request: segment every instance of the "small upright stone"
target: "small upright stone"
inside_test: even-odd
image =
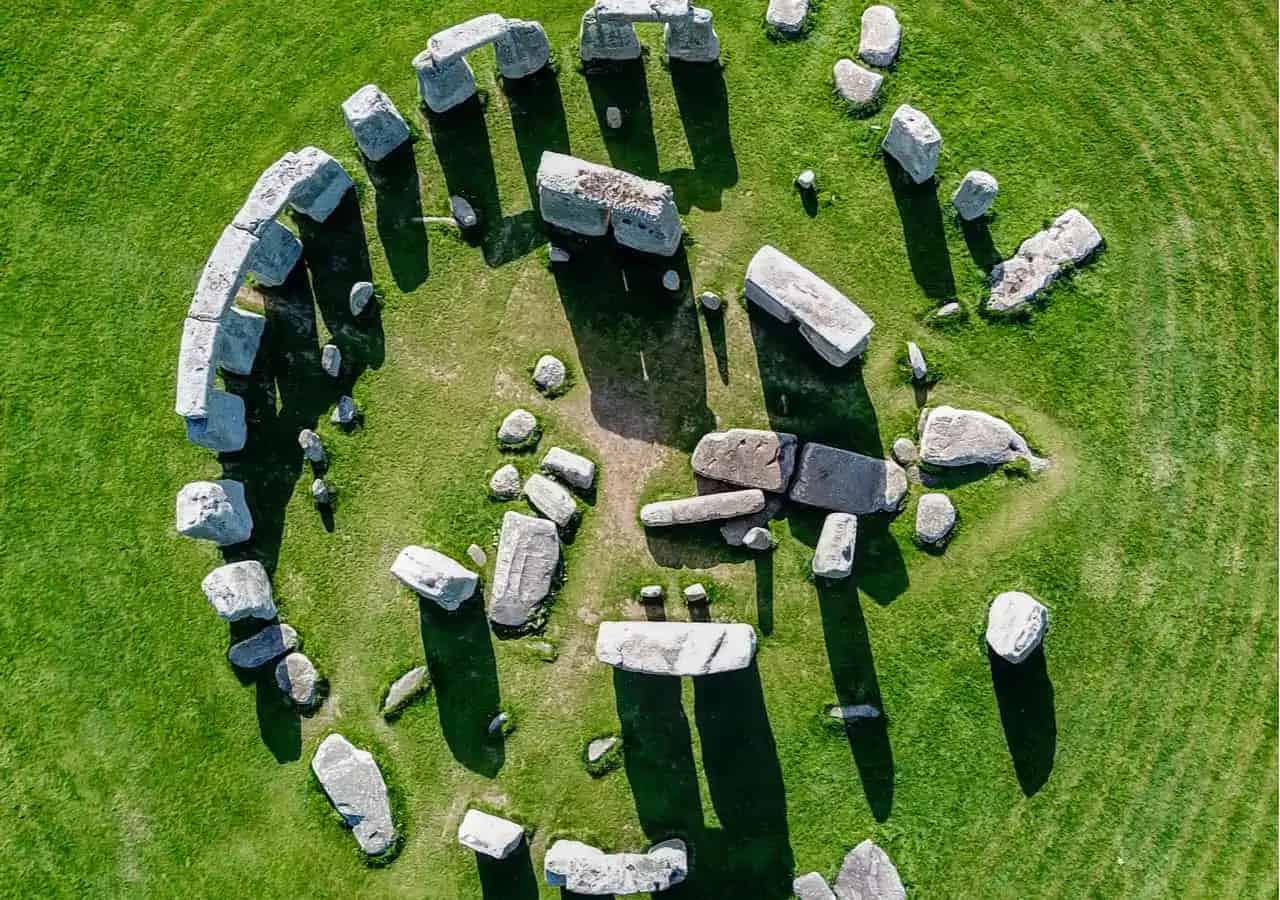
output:
[[[201,587],[209,602],[219,617],[230,622],[248,618],[273,619],[277,614],[277,608],[273,600],[271,584],[267,572],[261,563],[255,560],[225,564],[215,569],[204,578]]]
[[[861,18],[861,32],[859,46],[859,56],[868,64],[880,67],[891,67],[895,62],[900,48],[902,29],[894,10],[886,5],[873,5],[864,12]]]
[[[478,583],[478,575],[438,551],[410,544],[401,551],[391,568],[392,575],[420,596],[431,600],[444,609],[453,611],[474,594]]]
[[[620,739],[615,736],[606,736],[594,739],[589,742],[587,748],[586,757],[588,764],[595,764],[601,762],[609,752],[619,745]]]
[[[907,347],[909,363],[911,368],[913,381],[922,382],[928,377],[928,367],[922,352],[919,347],[915,342],[908,342]]]
[[[468,556],[475,565],[480,566],[484,566],[487,562],[487,553],[478,545],[473,543],[468,546],[467,551]]]
[[[342,109],[347,128],[352,134],[361,152],[370,160],[375,162],[384,158],[409,139],[410,133],[407,124],[388,96],[375,85],[369,84],[362,87],[343,102]]]
[[[992,174],[979,170],[974,170],[967,173],[952,197],[952,202],[961,218],[967,221],[975,220],[987,213],[997,197],[998,191],[998,182]]]
[[[792,888],[796,900],[836,900],[835,896],[821,875],[815,871],[801,876],[793,880]]]
[[[935,317],[944,319],[959,315],[962,311],[962,306],[957,302],[953,301],[945,304],[936,311]]]
[[[607,127],[616,130],[622,127],[623,119],[621,110],[616,106],[608,106],[605,115]]]
[[[469,809],[459,827],[457,835],[459,843],[479,853],[498,860],[506,859],[518,848],[524,839],[525,833],[522,827],[511,821],[473,809]]]
[[[298,648],[300,642],[296,630],[283,622],[265,628],[251,636],[234,644],[228,651],[228,659],[235,667],[243,669],[254,669]]]
[[[708,594],[704,586],[700,583],[695,583],[685,588],[683,593],[686,604],[693,605],[707,602],[708,598]]]
[[[766,528],[759,525],[748,530],[743,538],[743,545],[749,549],[757,551],[764,551],[772,549],[774,545],[773,539],[770,531]]]
[[[520,495],[522,486],[519,472],[513,464],[506,464],[498,469],[491,478],[489,484],[489,492],[495,499],[508,500],[515,499]]]
[[[917,505],[915,528],[915,538],[918,543],[927,546],[940,546],[947,541],[955,525],[957,516],[953,503],[947,495],[940,493],[931,493],[922,496]]]
[[[535,439],[538,428],[537,418],[530,412],[523,409],[516,409],[507,415],[501,424],[498,431],[498,440],[500,444],[510,447],[520,445]]]
[[[594,485],[595,464],[587,458],[559,447],[553,447],[545,456],[541,465],[542,469],[580,491],[590,491]]]
[[[353,317],[359,317],[369,305],[374,295],[374,285],[367,281],[359,281],[352,285],[349,295],[349,308]]]
[[[426,691],[430,688],[430,678],[428,669],[423,665],[412,669],[400,677],[391,685],[384,700],[382,712],[384,717],[393,717],[405,708],[412,700]]]
[[[187,484],[178,493],[176,503],[176,528],[179,534],[191,538],[209,540],[220,546],[227,546],[248,540],[252,532],[253,522],[245,497],[244,485],[238,481],[224,479],[216,481],[198,481]]]
[[[1048,611],[1043,605],[1026,593],[1014,591],[999,594],[991,604],[986,632],[986,641],[992,650],[1009,663],[1018,664],[1028,658],[1042,642],[1048,623]]]
[[[769,26],[786,35],[797,35],[803,30],[810,6],[809,0],[770,0],[766,13],[766,22]]]
[[[551,245],[549,248],[549,261],[554,264],[560,264],[570,262],[571,256],[569,252],[563,248],[557,245]]]
[[[846,856],[834,885],[835,894],[841,900],[906,900],[906,891],[896,868],[886,853],[870,840],[864,840]]]
[[[879,98],[883,83],[883,76],[862,67],[847,58],[842,58],[834,65],[834,80],[837,94],[855,110],[863,110],[872,107]]]
[[[900,437],[895,440],[893,444],[891,453],[895,461],[905,467],[915,464],[918,460],[918,454],[914,443],[909,439],[905,437]]]
[[[341,351],[336,345],[329,343],[322,348],[321,365],[326,374],[333,378],[338,378],[341,368]]]
[[[503,711],[494,716],[490,722],[487,729],[489,735],[502,735],[504,736],[514,729],[511,723],[511,717],[509,713]]]
[[[692,455],[691,465],[695,473],[709,479],[744,487],[753,487],[772,492],[785,492],[790,483],[794,469],[798,440],[795,434],[758,429],[735,428],[720,432],[710,432],[700,439]]]
[[[813,191],[816,186],[816,173],[811,169],[806,169],[799,174],[795,179],[795,184],[801,191],[808,192]]]
[[[916,184],[922,183],[933,177],[940,155],[943,142],[941,134],[926,114],[904,103],[894,113],[882,145],[883,150],[896,160]]]
[[[836,512],[830,514],[825,518],[812,562],[811,568],[815,576],[831,579],[846,579],[852,572],[856,545],[857,529],[857,518],[854,514]]]
[[[554,394],[561,390],[567,381],[567,368],[563,362],[555,356],[547,354],[540,357],[535,364],[532,377],[534,383],[538,390],[546,394]]]
[[[453,195],[449,198],[451,214],[460,228],[464,230],[471,229],[477,225],[478,219],[473,207],[466,199],[458,195]]]
[[[359,410],[354,400],[350,396],[344,395],[339,398],[336,408],[331,415],[331,421],[335,424],[348,428],[354,426],[359,416]]]
[[[318,434],[310,429],[302,429],[298,436],[298,443],[305,459],[318,465],[324,464],[326,459],[323,443]]]
[[[300,652],[291,652],[276,664],[275,677],[278,687],[288,700],[300,709],[308,709],[315,705],[317,698],[318,673],[309,658]]]
[[[704,309],[711,313],[720,310],[722,305],[722,300],[720,296],[713,292],[708,291],[702,293],[699,297],[699,301]]]
[[[681,283],[680,275],[674,270],[667,270],[662,277],[662,285],[667,291],[674,292],[680,289]]]
[[[333,503],[335,492],[323,478],[317,478],[313,480],[310,491],[314,504],[318,507],[325,507],[329,506]]]

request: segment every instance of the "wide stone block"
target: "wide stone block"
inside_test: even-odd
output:
[[[766,24],[785,34],[796,34],[802,30],[809,11],[809,0],[770,0],[766,13]]]
[[[542,469],[580,491],[590,491],[594,485],[595,463],[585,457],[559,447],[552,447],[543,459],[541,465]]]
[[[989,610],[986,640],[993,651],[1008,662],[1015,664],[1021,663],[1033,653],[1041,644],[1048,625],[1048,610],[1030,595],[1022,592],[1014,591],[999,594],[992,603]]]
[[[844,58],[837,61],[834,67],[833,74],[836,90],[840,97],[857,110],[865,110],[875,105],[879,98],[884,78],[880,74],[861,67],[849,59]]]
[[[1036,460],[1023,437],[1003,420],[983,412],[941,406],[930,410],[923,421],[919,450],[921,462],[938,467],[960,467],[979,464],[992,466],[1000,465],[1023,457],[1034,464]]]
[[[368,84],[363,86],[343,102],[342,111],[346,125],[364,156],[373,161],[382,160],[410,138],[410,130],[403,117],[388,96],[374,84]]]
[[[829,514],[825,519],[822,527],[812,563],[812,571],[815,576],[831,579],[846,579],[852,572],[856,546],[857,528],[857,519],[854,514],[835,512]]]
[[[701,438],[692,455],[692,468],[696,474],[718,481],[775,492],[785,492],[793,474],[798,441],[794,434],[764,430],[737,428],[721,432],[712,432]]]
[[[990,274],[991,294],[986,307],[994,313],[1009,313],[1019,310],[1056,281],[1067,267],[1083,265],[1102,247],[1102,235],[1078,209],[1069,209],[1056,219],[1051,226],[1024,241],[1014,257],[995,266]]]
[[[354,182],[341,164],[326,152],[310,145],[296,153],[299,179],[291,195],[291,204],[295,210],[319,222],[325,222],[341,202],[347,191],[354,187]]]
[[[647,504],[640,511],[641,522],[647,527],[663,527],[694,524],[740,517],[763,511],[766,502],[763,490],[749,489],[711,494]]]
[[[192,443],[218,453],[229,453],[241,451],[247,442],[247,426],[244,401],[240,396],[213,388],[209,393],[207,400],[207,413],[205,418],[185,418],[187,437]]]
[[[881,148],[897,161],[914,182],[922,183],[933,177],[939,160],[943,142],[941,134],[926,114],[904,103],[894,113]]]
[[[228,224],[224,229],[210,254],[202,271],[191,303],[188,310],[188,317],[208,321],[219,321],[233,302],[247,273],[259,242],[257,237],[241,229]]]
[[[702,8],[692,7],[689,15],[680,18],[670,19],[664,27],[664,44],[667,55],[670,59],[694,63],[713,63],[720,59],[720,42],[713,25],[711,11]]]
[[[523,490],[530,504],[537,510],[561,528],[567,528],[579,513],[573,497],[563,486],[541,474],[532,474],[525,482]]]
[[[846,856],[834,885],[834,890],[838,900],[906,900],[906,891],[898,872],[888,855],[869,839],[863,841]]]
[[[757,639],[754,629],[749,624],[652,621],[639,622],[618,621],[601,623],[597,634],[596,655],[599,660],[621,670],[654,675],[701,676],[743,669],[750,665],[754,657]]]
[[[429,39],[428,48],[435,59],[440,62],[449,62],[464,56],[473,51],[496,41],[505,35],[507,30],[507,21],[502,15],[491,13],[478,16],[440,31]]]
[[[862,15],[859,48],[859,55],[866,63],[879,67],[891,67],[896,61],[901,43],[902,29],[895,12],[892,8],[884,5],[874,5],[867,8]]]
[[[647,853],[623,853],[609,854],[578,841],[558,840],[548,849],[544,859],[544,876],[547,884],[577,895],[598,896],[616,896],[663,891],[685,880],[689,870],[687,848],[683,840],[671,839],[653,846]]]
[[[526,628],[534,618],[549,594],[560,562],[560,546],[556,525],[552,521],[509,511],[504,514],[489,601],[488,617],[494,624],[509,628]]]
[[[964,177],[952,197],[952,203],[960,217],[968,222],[986,214],[996,199],[999,186],[994,176],[982,170],[970,170]]]
[[[441,114],[461,104],[473,96],[477,89],[473,73],[465,58],[460,57],[448,62],[437,62],[429,49],[423,51],[414,58],[412,64],[417,74],[420,95],[423,101],[434,113]]]
[[[804,339],[828,362],[838,367],[843,366],[866,350],[874,323],[869,316],[837,289],[773,246],[765,245],[752,258],[746,273],[745,292],[747,299],[784,323],[796,322]]]
[[[506,34],[495,41],[494,46],[499,70],[505,79],[517,79],[526,77],[542,69],[549,62],[551,49],[548,37],[542,25],[535,21],[508,19]]]
[[[495,859],[506,859],[517,849],[524,840],[525,832],[522,826],[503,818],[485,813],[475,809],[469,809],[459,827],[457,835],[459,843],[479,853]]]
[[[592,7],[583,14],[579,35],[579,53],[583,62],[602,61],[621,61],[637,59],[642,55],[642,49],[633,26],[626,20],[601,20]]]
[[[217,615],[227,621],[237,621],[247,618],[274,619],[277,613],[269,577],[264,566],[255,559],[222,565],[211,572],[202,580],[201,588]]]
[[[277,222],[272,221],[264,225],[257,245],[251,259],[249,269],[260,284],[267,286],[278,286],[284,283],[302,256],[303,248],[301,241],[287,228]]]
[[[225,371],[241,375],[251,374],[266,327],[266,317],[238,307],[231,307],[221,323],[216,354],[219,367]]]
[[[403,548],[391,568],[392,575],[416,593],[447,610],[455,610],[475,593],[478,583],[478,575],[438,551],[414,545]]]
[[[386,785],[379,768],[371,754],[354,746],[341,735],[334,733],[324,739],[311,762],[311,768],[326,795],[352,832],[361,850],[369,856],[382,855],[393,847],[397,837]]]
[[[209,540],[220,546],[227,546],[249,540],[253,526],[252,517],[245,498],[244,485],[239,481],[224,479],[215,481],[197,481],[189,483],[180,490],[176,499],[176,528],[178,533],[191,538]]]
[[[812,442],[804,445],[789,496],[793,501],[824,509],[858,515],[898,511],[905,499],[908,488],[906,473],[899,465],[891,460],[866,456],[850,451]]]

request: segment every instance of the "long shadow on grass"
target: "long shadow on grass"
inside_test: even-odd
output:
[[[427,664],[435,691],[442,732],[455,758],[469,769],[490,778],[495,777],[505,762],[505,753],[502,737],[488,734],[488,725],[500,710],[500,694],[497,669],[482,598],[478,596],[467,601],[456,612],[448,612],[428,601],[419,601],[420,627]]]
[[[932,178],[922,184],[915,184],[898,163],[886,153],[883,160],[887,178],[892,189],[902,224],[904,242],[913,275],[926,295],[935,300],[949,300],[955,297],[956,287],[949,256],[936,180]]]
[[[691,729],[681,701],[681,679],[667,676],[637,674],[614,669],[613,677],[616,705],[621,725],[625,771],[633,793],[640,825],[648,838],[655,842],[676,834],[691,835],[702,828],[703,817],[700,794],[692,748]]]
[[[422,216],[420,182],[413,141],[407,141],[378,162],[361,157],[368,176],[374,187],[377,210],[377,229],[394,279],[400,291],[408,293],[419,287],[429,276],[428,238]]]
[[[819,578],[817,584],[825,642],[837,700],[840,705],[870,704],[883,712],[883,704],[868,633],[859,602],[855,578],[834,582]],[[876,821],[885,821],[892,811],[894,792],[894,760],[884,715],[878,718],[846,724],[844,728],[868,805]],[[860,518],[859,543],[863,536]]]
[[[537,900],[539,893],[538,879],[535,873],[527,840],[506,859],[498,860],[477,852],[476,859],[484,900]]]
[[[721,210],[721,192],[737,183],[739,173],[730,133],[727,90],[720,65],[672,60],[669,64],[675,96],[693,160],[694,168],[674,170],[663,173],[663,180],[672,185],[680,212],[687,213],[692,206],[713,211]]]
[[[645,61],[641,59],[624,61],[591,62],[584,71],[592,103],[610,162],[613,167],[647,178],[657,179],[659,175],[659,156],[654,132]],[[606,117],[607,109],[612,106],[618,108],[622,115],[622,126],[617,129],[609,128]]]
[[[960,228],[970,255],[976,265],[985,273],[989,274],[996,264],[1000,263],[1004,258],[996,246],[989,227],[992,216],[983,216],[971,221],[960,220]]]
[[[1009,663],[988,648],[989,663],[1001,720],[1010,754],[1021,789],[1028,798],[1038,792],[1047,781],[1053,768],[1056,751],[1057,731],[1053,686],[1048,673],[1044,650],[1043,645],[1020,664]]]

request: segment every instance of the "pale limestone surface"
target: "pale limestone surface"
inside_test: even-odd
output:
[[[882,145],[883,150],[895,159],[915,183],[923,183],[933,176],[940,157],[943,141],[941,134],[926,114],[904,103],[894,113]]]
[[[1066,267],[1083,265],[1102,247],[1103,239],[1098,230],[1079,210],[1069,209],[1056,219],[1047,230],[1039,232],[1023,242],[1015,256],[995,266],[990,274],[991,294],[986,306],[991,312],[1010,313],[1022,308],[1058,279]]]
[[[527,627],[548,596],[560,561],[560,545],[555,523],[509,510],[503,518],[489,599],[488,617],[495,624],[509,628]]]
[[[744,624],[701,623],[662,621],[621,621],[600,623],[595,653],[599,660],[624,671],[658,675],[699,676],[743,669],[751,664],[756,650],[756,634],[751,625]]]
[[[263,564],[255,559],[225,564],[216,568],[203,579],[201,587],[209,602],[219,617],[230,622],[250,618],[271,619],[276,617],[277,611],[268,574]]]
[[[369,856],[381,855],[393,847],[397,837],[386,786],[379,767],[370,753],[355,747],[341,735],[334,733],[325,738],[312,759],[311,768],[325,793],[352,832],[361,850]]]
[[[517,849],[524,840],[525,832],[523,827],[506,819],[486,813],[476,809],[469,809],[460,824],[457,834],[458,843],[476,852],[495,859],[506,859]]]
[[[699,475],[719,481],[745,487],[754,487],[773,492],[784,492],[789,485],[794,469],[798,440],[794,434],[756,429],[736,428],[721,432],[708,433],[701,438],[692,455],[692,469]]]
[[[371,161],[380,161],[410,139],[410,130],[404,118],[387,95],[374,84],[367,84],[360,88],[343,102],[342,109],[345,122],[362,154]]]
[[[999,594],[993,601],[989,609],[986,633],[986,641],[995,653],[1010,663],[1019,664],[1030,656],[1041,644],[1048,625],[1048,610],[1034,598],[1024,592],[1012,591]]]
[[[867,8],[862,15],[859,48],[859,56],[868,64],[880,67],[891,67],[896,61],[901,43],[902,29],[895,12],[891,7],[877,4]]]
[[[244,485],[239,481],[225,479],[214,481],[198,481],[187,484],[178,493],[176,503],[176,530],[187,537],[212,541],[219,546],[226,546],[247,541],[252,532],[253,522],[245,497]]]

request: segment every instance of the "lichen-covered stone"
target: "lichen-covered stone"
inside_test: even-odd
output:
[[[535,73],[548,63],[551,49],[547,35],[542,25],[535,21],[508,19],[506,33],[493,43],[499,69],[505,79],[519,79]]]
[[[669,59],[695,63],[714,63],[720,59],[720,41],[714,28],[712,13],[706,9],[691,6],[688,16],[668,19],[664,28],[664,46]]]
[[[567,528],[577,516],[577,506],[571,494],[557,482],[540,474],[532,474],[525,482],[523,490],[529,502],[536,510],[562,528]]]
[[[620,61],[638,59],[643,52],[633,25],[627,21],[616,21],[600,18],[594,8],[589,8],[582,16],[578,42],[580,57],[584,62],[603,61]]]
[[[549,594],[560,561],[560,545],[555,523],[509,510],[504,514],[489,600],[488,618],[495,624],[508,628],[525,628],[533,621]]]
[[[384,717],[392,717],[399,713],[414,699],[429,690],[431,683],[428,669],[423,665],[410,670],[396,680],[389,688],[383,703],[382,712]]]
[[[291,652],[276,664],[275,677],[278,688],[291,703],[304,710],[316,705],[318,694],[319,677],[316,669],[310,658],[299,652]]]
[[[953,503],[947,495],[940,493],[930,493],[921,497],[917,505],[915,527],[915,540],[922,545],[931,546],[939,546],[947,541],[955,525],[957,516]]]
[[[352,832],[361,850],[372,857],[382,855],[393,847],[397,836],[385,782],[378,766],[371,754],[355,747],[341,735],[334,733],[324,739],[312,760],[311,768],[325,793]]]
[[[765,505],[764,493],[758,489],[752,489],[702,495],[682,499],[656,502],[645,505],[640,512],[641,521],[647,527],[662,527],[691,524],[734,518],[761,511]]]
[[[537,432],[538,426],[536,417],[530,412],[521,408],[509,413],[500,425],[497,435],[499,443],[506,446],[517,446],[531,440]]]
[[[323,464],[326,459],[323,443],[318,434],[310,429],[302,429],[298,436],[298,443],[306,460],[316,464]]]
[[[465,58],[459,57],[447,62],[438,62],[432,55],[431,49],[427,49],[418,54],[411,62],[417,75],[420,95],[423,101],[433,113],[442,114],[466,101],[475,95],[477,88],[473,72]]]
[[[506,500],[514,499],[520,495],[522,487],[520,473],[513,464],[507,464],[496,470],[489,482],[489,490],[491,495],[497,499]]]
[[[770,0],[766,12],[766,24],[785,34],[791,35],[799,33],[803,28],[809,12],[810,0]]]
[[[611,896],[664,891],[684,880],[688,873],[688,858],[686,845],[680,839],[672,839],[656,845],[645,854],[629,853],[609,854],[577,841],[556,840],[547,851],[544,860],[544,876],[547,884],[578,895]]]
[[[695,473],[714,480],[746,487],[754,487],[773,492],[785,492],[793,474],[798,441],[794,434],[758,429],[735,428],[722,432],[708,433],[700,439],[692,455],[691,465]]]
[[[278,613],[274,602],[270,580],[264,566],[255,559],[225,564],[213,570],[202,581],[201,588],[209,602],[219,617],[230,622],[247,618],[274,619]]]
[[[301,241],[289,229],[274,220],[263,224],[258,242],[251,256],[249,270],[260,284],[267,286],[277,286],[284,283],[302,256],[303,248]]]
[[[391,568],[392,575],[420,596],[431,600],[446,610],[455,610],[475,593],[478,582],[478,575],[447,556],[434,550],[414,545],[403,548]]]
[[[548,354],[540,357],[535,364],[532,376],[535,385],[542,393],[553,394],[561,390],[567,380],[567,369],[564,363],[556,357]]]
[[[389,97],[374,84],[366,84],[342,102],[342,111],[346,125],[364,156],[375,162],[385,158],[410,138],[410,131],[406,122]]]
[[[244,401],[240,396],[215,389],[209,392],[206,403],[206,417],[198,419],[185,419],[187,437],[192,443],[219,453],[229,453],[241,451],[247,442],[247,425]]]

